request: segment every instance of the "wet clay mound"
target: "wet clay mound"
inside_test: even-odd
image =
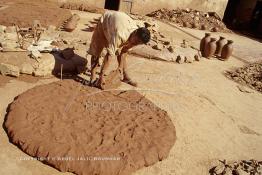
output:
[[[226,74],[227,77],[241,84],[243,84],[247,85],[251,88],[256,90],[262,93],[262,62],[258,63],[253,63],[244,67],[239,68],[233,71],[227,71]]]
[[[170,10],[163,8],[165,9],[160,9],[147,14],[147,16],[152,17],[163,20],[167,20],[171,22],[173,22],[181,26],[190,28],[194,28],[203,30],[207,30],[215,32],[231,32],[230,30],[226,28],[225,24],[223,23],[221,19],[215,12],[211,12],[205,13],[200,11],[189,9],[182,9]]]
[[[4,6],[7,8],[3,8],[0,12],[0,25],[11,26],[14,24],[19,26],[20,27],[30,27],[32,26],[33,20],[40,20],[41,23],[43,27],[48,27],[49,25],[53,25],[57,27],[61,25],[63,22],[71,17],[71,14],[69,10],[62,9],[57,5],[53,3],[42,1],[44,0],[28,1],[30,0],[22,1],[14,0],[10,2],[0,1],[0,6]]]
[[[66,171],[81,175],[126,175],[146,166],[149,166],[167,157],[176,139],[174,126],[166,112],[157,107],[150,101],[136,91],[120,91],[104,92],[100,90],[83,85],[72,80],[64,80],[62,81],[36,87],[27,91],[16,98],[9,108],[4,125],[10,139],[15,144],[28,154],[66,173]]]

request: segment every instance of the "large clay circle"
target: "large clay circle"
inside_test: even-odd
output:
[[[66,171],[81,175],[108,175],[129,174],[145,166],[151,165],[166,158],[176,139],[174,126],[166,112],[157,107],[150,101],[136,91],[114,91],[108,92],[85,86],[72,80],[65,80],[53,83],[36,87],[27,91],[16,98],[9,108],[4,125],[11,141],[28,154],[61,171],[66,172]]]

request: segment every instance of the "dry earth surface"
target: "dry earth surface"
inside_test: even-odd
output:
[[[5,8],[0,8],[0,24],[3,25],[8,26],[12,26],[15,24],[19,26],[20,27],[32,27],[33,20],[40,20],[43,27],[47,27],[51,25],[58,27],[66,20],[70,18],[71,14],[69,10],[62,9],[56,4],[55,3],[44,0],[31,1],[29,0],[10,0],[12,1],[1,0],[0,2],[0,6],[2,6]]]
[[[262,56],[261,54],[262,47],[261,43],[251,39],[234,34],[218,33],[211,34],[217,37],[220,35],[224,36],[235,41],[235,45],[234,57],[225,62],[214,59],[209,60],[203,59],[199,62],[195,62],[191,64],[179,64],[155,61],[129,55],[128,62],[131,77],[138,82],[138,88],[134,88],[124,83],[118,88],[124,90],[131,89],[135,89],[163,109],[167,111],[176,128],[177,139],[167,159],[152,166],[140,170],[134,173],[134,175],[182,175],[191,174],[198,175],[209,174],[209,169],[217,164],[218,160],[225,159],[232,161],[245,159],[253,159],[262,160],[262,120],[261,116],[262,112],[262,94],[256,91],[240,85],[232,81],[224,76],[224,72],[233,68],[244,66],[248,63],[261,60]],[[0,158],[1,162],[0,169],[0,174],[25,175],[50,175],[71,174],[69,173],[61,173],[51,167],[47,166],[36,160],[20,160],[20,158],[29,157],[15,146],[10,143],[7,135],[3,127],[0,131]],[[4,85],[1,85],[0,90],[1,97],[0,102],[1,122],[3,123],[7,107],[13,100],[16,96],[29,89],[38,85],[58,80],[56,79],[42,79],[34,83],[28,83],[20,81],[16,79],[13,79]],[[160,27],[160,31],[168,36],[175,43],[180,44],[183,39],[187,39],[193,47],[198,47],[200,38],[204,37],[204,31],[181,28],[173,24],[158,22]],[[91,25],[90,21],[99,16],[99,14],[92,14],[85,12],[76,12],[80,15],[81,19],[77,29],[72,34],[90,40],[92,33],[85,30],[87,24]],[[247,89],[248,93],[239,90],[239,87]],[[81,50],[82,56],[84,56],[85,51]]]

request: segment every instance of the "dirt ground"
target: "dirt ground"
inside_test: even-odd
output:
[[[225,62],[214,59],[209,60],[203,59],[199,62],[195,62],[191,64],[179,64],[155,61],[129,55],[128,58],[128,64],[131,77],[138,82],[138,88],[134,88],[128,85],[123,83],[119,89],[126,90],[131,89],[135,89],[163,109],[167,111],[176,128],[177,139],[167,159],[152,166],[140,170],[134,173],[134,175],[186,175],[190,174],[199,175],[204,175],[208,174],[210,168],[217,164],[218,160],[225,159],[229,161],[233,161],[245,159],[251,159],[262,160],[262,120],[261,116],[262,110],[262,94],[245,86],[240,85],[224,76],[224,72],[233,68],[241,67],[249,63],[257,61],[262,59],[262,46],[260,42],[234,34],[216,33],[211,35],[218,37],[220,35],[224,36],[228,39],[234,40],[235,44],[234,56]],[[25,175],[30,175],[34,174],[43,175],[54,175],[71,174],[69,173],[61,173],[54,169],[35,160],[21,160],[21,158],[30,157],[9,142],[6,132],[2,128],[0,131],[0,174]],[[50,79],[40,80],[35,83],[28,83],[17,80],[12,80],[0,88],[1,97],[0,102],[1,122],[3,123],[6,108],[13,100],[16,96],[29,89],[38,85],[52,82],[58,79]],[[183,39],[187,39],[193,46],[198,47],[200,39],[204,36],[205,31],[181,28],[171,24],[159,22],[160,31],[169,36],[174,43],[181,43]],[[92,14],[85,12],[75,12],[80,15],[81,19],[77,29],[73,33],[90,40],[92,33],[85,30],[94,17],[99,17],[99,14]],[[243,92],[239,90],[239,86],[247,89],[249,93]]]
[[[43,27],[47,27],[51,25],[58,27],[66,20],[70,18],[71,14],[69,10],[61,9],[57,4],[42,0],[32,1],[28,0],[24,1],[20,0],[11,0],[5,1],[7,0],[3,0],[1,1],[0,2],[0,6],[3,6],[0,10],[0,24],[3,25],[7,26],[11,26],[14,24],[18,25],[20,27],[31,27],[33,23],[33,20],[40,20],[41,24]]]

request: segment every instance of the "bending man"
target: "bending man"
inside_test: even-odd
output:
[[[127,51],[133,47],[141,44],[145,44],[149,42],[150,38],[150,33],[148,29],[143,27],[139,29],[134,20],[133,20],[126,14],[122,12],[114,11],[108,11],[103,14],[98,23],[93,34],[90,46],[89,52],[92,56],[91,61],[91,77],[90,81],[92,85],[95,80],[95,74],[97,70],[98,66],[98,61],[104,48],[106,48],[107,51],[101,71],[100,79],[100,83],[103,83],[103,78],[110,73],[109,66],[113,59],[117,59],[120,71],[123,75],[123,81],[135,86],[137,85],[136,82],[132,81],[127,73],[126,56]]]

